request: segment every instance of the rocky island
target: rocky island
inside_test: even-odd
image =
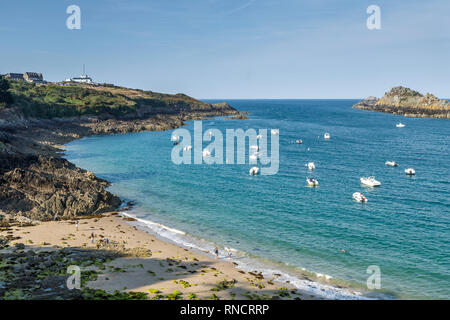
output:
[[[385,93],[383,97],[379,99],[375,97],[369,97],[357,103],[352,107],[364,110],[397,114],[409,117],[421,117],[444,118],[450,119],[450,101],[438,99],[437,97],[429,93],[422,95],[421,93],[405,87],[398,86]]]

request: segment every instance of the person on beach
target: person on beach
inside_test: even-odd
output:
[[[232,258],[232,253],[231,249],[227,248],[228,261],[229,259],[230,263]]]
[[[219,251],[218,247],[215,247],[214,252],[214,253],[216,257],[217,260],[219,257]]]
[[[94,236],[95,238],[93,231],[90,236],[91,242],[93,245],[94,241]]]
[[[79,223],[77,219],[75,222],[76,231],[78,231],[78,227]]]

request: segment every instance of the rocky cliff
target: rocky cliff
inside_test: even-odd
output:
[[[97,113],[98,109],[87,106],[88,113],[76,103],[73,107],[68,99],[56,107],[46,102],[47,96],[39,96],[40,92],[48,93],[49,88],[32,88],[33,93],[29,99],[19,91],[13,91],[15,103],[11,105],[0,107],[0,220],[4,217],[12,218],[24,217],[36,220],[69,219],[77,216],[95,214],[116,209],[121,203],[120,199],[105,190],[109,183],[98,178],[92,173],[78,168],[61,157],[61,145],[88,135],[125,133],[144,131],[173,129],[183,125],[186,120],[205,119],[215,116],[231,116],[241,114],[226,103],[213,105],[199,101],[182,94],[168,95],[116,87],[91,87],[81,95],[104,91],[108,92],[107,99],[116,101],[123,100],[134,107],[125,111],[122,105],[114,105],[119,111],[102,107],[103,112]],[[71,116],[61,117],[48,117],[69,110]],[[39,118],[39,113],[33,107],[37,108],[46,115]],[[71,94],[78,94],[77,89],[71,88]],[[66,98],[62,96],[57,100],[61,101]]]
[[[450,118],[450,102],[447,100],[441,100],[433,95],[428,93],[424,95],[416,91],[400,86],[393,88],[381,98],[369,97],[352,106],[359,109],[403,115],[409,117],[417,117]]]

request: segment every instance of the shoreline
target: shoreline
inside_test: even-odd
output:
[[[121,217],[119,211],[79,219],[78,231],[73,220],[43,222],[32,226],[16,226],[9,234],[20,239],[11,240],[9,247],[0,249],[0,254],[11,254],[19,248],[23,255],[28,256],[28,252],[51,252],[57,250],[86,250],[95,256],[106,250],[120,250],[124,255],[110,260],[98,267],[90,266],[84,267],[86,259],[73,261],[71,265],[80,265],[82,272],[95,272],[95,278],[90,278],[85,284],[87,288],[112,293],[117,290],[122,292],[147,294],[148,299],[165,299],[177,291],[180,299],[210,300],[219,299],[235,300],[290,299],[313,300],[324,299],[296,289],[292,285],[275,282],[276,277],[267,278],[260,274],[240,270],[230,261],[215,259],[203,253],[164,241],[130,224],[132,219]],[[68,276],[64,276],[57,284],[50,285],[45,291],[51,292],[59,289]],[[110,247],[99,244],[106,236],[110,240]],[[95,236],[93,244],[89,237],[93,231]]]
[[[267,278],[271,278],[275,277],[274,283],[284,286],[288,286],[318,299],[356,300],[367,299],[380,299],[388,297],[376,296],[366,296],[364,292],[359,292],[357,289],[344,284],[332,283],[337,280],[330,276],[302,269],[302,271],[296,270],[289,271],[287,266],[282,262],[264,261],[258,257],[250,257],[247,253],[231,248],[233,253],[233,265],[237,269],[254,274],[260,274]],[[131,220],[126,222],[144,231],[164,242],[173,244],[181,248],[190,250],[213,259],[214,256],[212,252],[215,244],[205,239],[196,239],[191,235],[184,232],[159,223],[137,217],[127,212],[128,210],[122,210],[119,214]],[[226,260],[225,247],[219,248],[221,259]],[[164,234],[158,233],[157,229],[165,229]],[[157,228],[152,228],[148,225],[153,225]]]

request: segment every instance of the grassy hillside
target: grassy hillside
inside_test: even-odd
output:
[[[12,106],[20,111],[25,117],[40,118],[48,118],[88,115],[110,114],[118,117],[128,115],[144,113],[174,113],[183,110],[196,110],[203,111],[213,108],[210,104],[204,103],[182,94],[171,95],[107,85],[96,86],[84,84],[80,85],[62,86],[57,84],[37,85],[21,81],[9,81],[10,85],[9,91],[12,95],[14,100]]]

